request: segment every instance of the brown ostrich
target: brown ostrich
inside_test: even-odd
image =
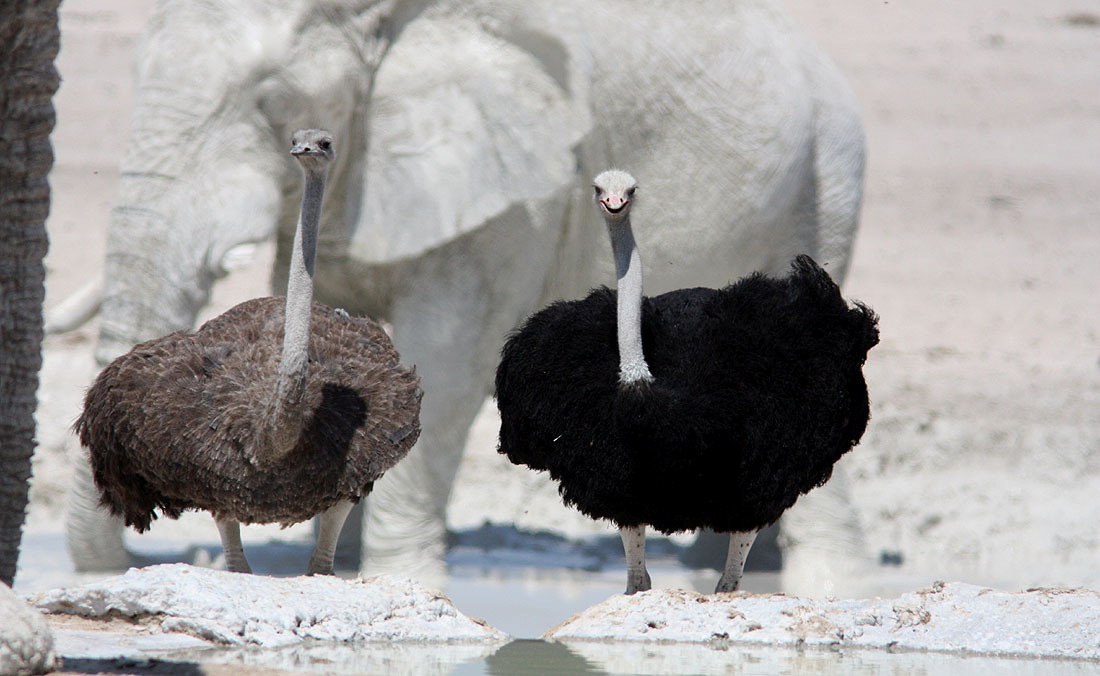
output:
[[[270,297],[243,302],[191,332],[182,331],[140,344],[104,368],[87,394],[83,412],[73,427],[88,450],[102,504],[140,532],[147,530],[158,514],[174,519],[187,509],[210,510],[218,526],[229,571],[250,572],[240,541],[239,523],[296,523],[321,514],[319,537],[308,567],[311,574],[331,574],[336,540],[351,506],[370,492],[375,481],[406,454],[418,437],[421,390],[415,370],[403,368],[388,336],[376,322],[311,302],[317,238],[325,180],[334,155],[332,136],[321,129],[295,132],[291,153],[304,170],[305,188],[294,244],[286,299]]]

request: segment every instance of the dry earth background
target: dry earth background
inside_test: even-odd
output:
[[[863,107],[870,149],[863,219],[846,293],[871,304],[881,315],[882,341],[869,358],[867,373],[873,401],[873,422],[861,446],[844,461],[854,479],[852,486],[871,553],[901,553],[900,575],[920,583],[939,578],[1017,589],[1035,585],[1100,586],[1100,233],[1100,8],[1094,0],[842,1],[787,0],[787,6],[845,71]],[[132,56],[152,0],[66,0],[61,7],[62,49],[58,63],[64,81],[58,95],[47,289],[49,310],[95,275],[102,263],[105,233],[125,146],[132,96]],[[59,530],[75,444],[67,432],[94,372],[92,353],[97,327],[93,322],[72,334],[47,338],[29,533]],[[477,525],[485,518],[577,533],[594,527],[559,507],[553,489],[525,470],[514,470],[493,454],[493,421],[485,416],[473,436],[452,503],[452,525]],[[211,315],[249,297],[266,294],[271,248],[265,247],[254,262],[217,286]],[[476,483],[503,487],[489,504]],[[218,539],[206,519],[205,542]]]

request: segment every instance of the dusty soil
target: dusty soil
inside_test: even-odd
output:
[[[867,363],[875,416],[869,435],[848,461],[870,543],[877,550],[900,553],[911,571],[1008,587],[1100,584],[1098,534],[1086,514],[1096,513],[1100,489],[1100,254],[1100,72],[1092,58],[1100,44],[1100,21],[1079,2],[1061,0],[1037,6],[1021,0],[957,4],[936,0],[930,3],[879,3],[860,7],[830,3],[793,2],[794,11],[838,60],[863,104],[870,151],[863,225],[846,291],[872,304],[882,317],[882,341]]]
[[[845,291],[873,306],[881,315],[882,343],[872,353],[866,368],[875,411],[866,441],[846,460],[869,545],[914,578],[964,580],[1015,589],[1038,585],[1100,586],[1100,538],[1094,516],[1100,508],[1100,196],[1100,15],[1084,0],[838,3],[789,0],[793,13],[842,66],[863,106],[870,150],[863,224]],[[61,90],[57,96],[58,118],[46,308],[51,309],[98,273],[132,102],[131,57],[150,4],[142,0],[67,0],[62,7]],[[74,444],[68,430],[93,371],[91,352],[97,330],[95,324],[46,340],[31,530],[59,527]],[[555,496],[494,457],[491,420],[474,438],[453,502],[458,523],[478,523],[485,515],[565,528],[563,511],[531,509],[530,494],[553,506]],[[270,247],[260,249],[255,262],[218,286],[209,314],[266,291]],[[484,506],[467,477],[495,472],[515,495]]]

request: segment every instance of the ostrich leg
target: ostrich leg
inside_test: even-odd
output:
[[[354,504],[350,501],[342,500],[321,514],[319,520],[319,529],[316,546],[309,563],[308,574],[313,575],[319,574],[332,575],[335,551],[340,533],[346,519]]]
[[[227,570],[232,572],[251,573],[250,567],[245,557],[239,531],[239,522],[231,519],[215,519],[223,547]]]
[[[627,562],[628,584],[625,593],[630,595],[640,591],[646,591],[651,589],[651,580],[645,566],[645,525],[631,527],[620,527],[620,534],[622,539]]]
[[[720,578],[714,593],[732,592],[739,589],[745,562],[748,553],[757,535],[757,531],[730,533],[729,548],[723,574]]]

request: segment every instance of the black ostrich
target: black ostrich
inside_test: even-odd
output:
[[[669,533],[706,527],[730,534],[729,555],[716,592],[737,590],[746,554],[758,530],[772,523],[804,493],[828,480],[835,462],[861,439],[869,418],[868,396],[862,369],[868,350],[878,342],[877,317],[863,305],[849,306],[830,277],[809,256],[798,256],[785,280],[754,274],[722,289],[691,288],[643,299],[641,262],[629,221],[637,183],[623,171],[606,171],[595,178],[595,197],[608,226],[618,279],[617,292],[601,287],[582,300],[554,303],[530,317],[506,342],[496,377],[496,396],[502,422],[499,448],[513,463],[551,472],[565,502],[596,519],[609,519],[620,527],[628,562],[628,594],[651,588],[645,565],[645,526]]]
[[[249,299],[211,320],[194,332],[178,332],[138,345],[103,369],[86,395],[84,409],[74,427],[88,452],[102,504],[141,532],[148,529],[157,512],[174,519],[187,509],[210,510],[219,529],[229,571],[251,572],[240,542],[239,523],[280,523],[287,525],[322,514],[317,545],[309,564],[309,573],[331,573],[337,537],[352,504],[370,492],[374,481],[406,454],[419,435],[420,387],[416,372],[403,368],[389,339],[378,323],[312,302],[314,264],[324,183],[334,153],[331,135],[319,129],[296,132],[291,153],[300,162],[305,178],[301,216],[297,227],[286,298]]]

